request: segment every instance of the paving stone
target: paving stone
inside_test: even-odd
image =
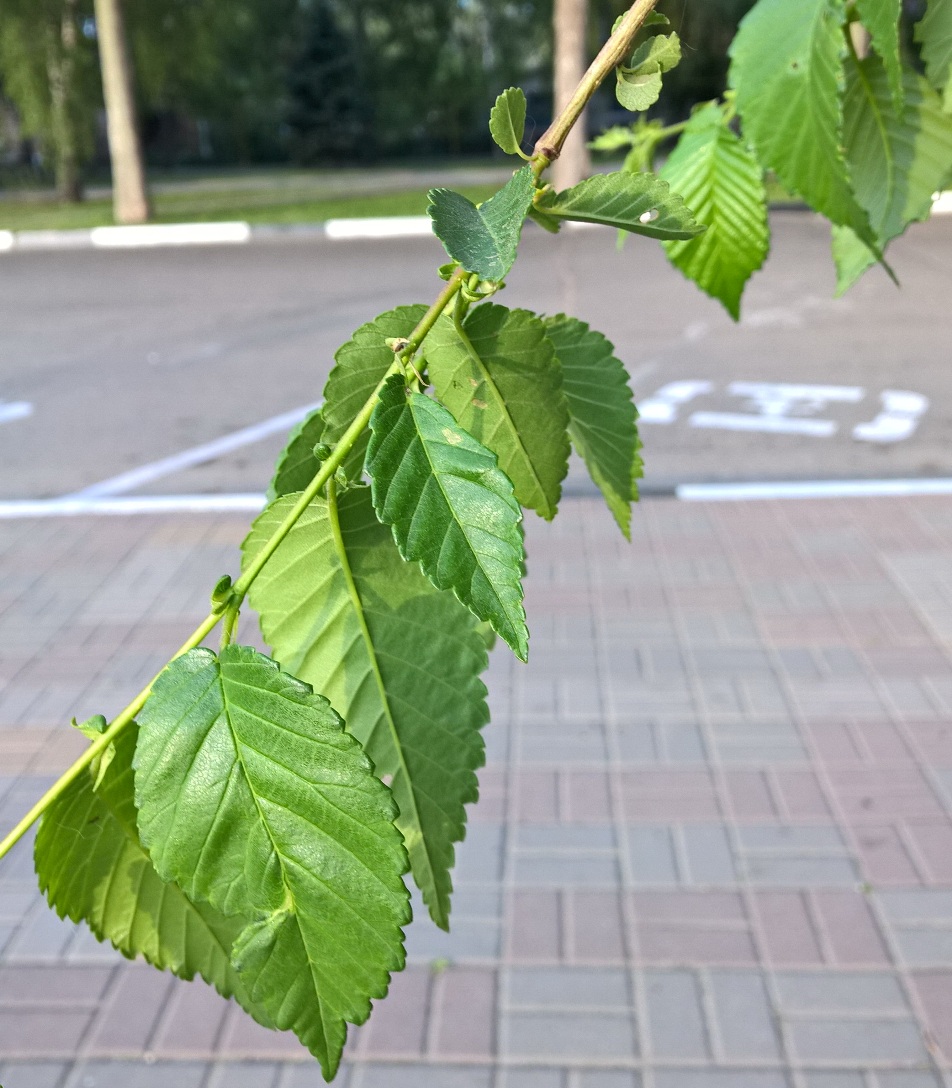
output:
[[[0,1084],[4,1084],[11,1088],[60,1088],[66,1075],[68,1064],[64,1063],[34,1062],[28,1063],[6,1062],[0,1065]]]
[[[434,1055],[458,1058],[477,1058],[487,1060],[493,1055],[495,1039],[497,975],[495,971],[481,968],[450,967],[435,978],[432,992],[438,1026],[433,1045]]]
[[[754,1070],[739,1068],[664,1068],[656,1070],[654,1074],[654,1081],[657,1088],[790,1088],[786,1075],[781,1070]]]
[[[493,1075],[490,1068],[474,1066],[452,1067],[448,1066],[367,1064],[356,1068],[349,1088],[491,1088]],[[289,1084],[286,1088],[310,1088],[309,1081],[299,1084]]]
[[[281,1071],[276,1088],[326,1088],[326,1084],[316,1061],[312,1059],[307,1062],[286,1063],[281,1067]],[[355,1085],[357,1078],[354,1074],[354,1068],[345,1063],[340,1068],[334,1083],[334,1088],[351,1088]],[[362,1065],[359,1070],[364,1071]]]
[[[803,1062],[898,1063],[921,1062],[929,1057],[922,1042],[921,1030],[912,1020],[840,1019],[828,1016],[821,1021],[807,1020],[787,1021],[787,1031],[793,1053]]]
[[[203,1088],[277,1088],[278,1079],[281,1073],[281,1068],[277,1063],[263,1062],[220,1062],[215,1064],[211,1074]]]
[[[499,1079],[502,1088],[563,1088],[566,1084],[567,1070],[553,1067],[542,1069],[509,1069],[502,1072]]]
[[[719,826],[691,826],[683,828],[683,837],[688,866],[689,882],[695,885],[730,885],[737,882],[737,873],[728,837],[725,829]]]
[[[941,1088],[942,1081],[934,1072],[903,1070],[877,1070],[875,1077],[880,1088]]]
[[[718,1035],[727,1061],[777,1059],[780,1055],[780,1047],[764,982],[759,972],[744,972],[713,971],[708,977]]]
[[[629,855],[633,882],[638,885],[677,884],[679,878],[678,867],[670,830],[663,827],[634,827],[628,827]]]
[[[579,886],[584,887],[617,885],[619,880],[618,866],[614,852],[598,856],[579,852],[567,852],[531,853],[521,852],[516,855],[514,869],[514,880],[516,884],[526,886]]]
[[[641,1074],[632,1071],[610,1070],[581,1070],[576,1075],[576,1083],[579,1088],[641,1088],[642,1082]]]
[[[781,1010],[786,1013],[818,1014],[828,1011],[883,1013],[891,1012],[909,1014],[908,1004],[897,977],[893,974],[865,972],[855,973],[825,971],[821,972],[776,972],[774,978],[778,993]]]
[[[573,1012],[569,1013],[512,1011],[504,1017],[502,1033],[502,1057],[583,1062],[594,1050],[602,1061],[635,1058],[637,1051],[634,1026],[630,1015],[600,1013],[596,1014]]]
[[[926,1025],[948,1064],[952,1059],[952,971],[915,971],[912,976],[913,985],[926,1014]]]
[[[839,1070],[820,1072],[814,1071],[801,1074],[805,1088],[867,1088],[866,1078],[862,1070]]]
[[[511,1007],[604,1008],[628,1008],[632,1003],[627,971],[613,969],[595,969],[571,967],[549,968],[513,968],[509,970],[507,980],[507,999]]]
[[[811,893],[813,904],[821,923],[835,963],[841,965],[863,965],[886,964],[890,962],[890,956],[882,937],[877,920],[873,916],[867,896],[859,892],[848,890],[816,890]]]
[[[74,1069],[68,1079],[65,1088],[168,1088],[173,1085],[177,1088],[201,1088],[207,1073],[207,1067],[203,1064],[188,1062],[171,1062],[159,1061],[152,1063],[124,1061],[90,1061],[82,1064]]]
[[[428,1003],[431,987],[432,974],[428,969],[411,967],[393,976],[387,998],[374,1004],[373,1013],[366,1030],[370,1033],[366,1052],[373,1056],[402,1057],[421,1057],[425,1051],[428,1014]]]
[[[702,1003],[702,991],[698,980],[694,973],[687,971],[646,971],[644,975],[644,987],[647,1010],[647,1022],[651,1058],[694,1060],[710,1059]]]

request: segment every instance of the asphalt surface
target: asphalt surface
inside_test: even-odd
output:
[[[950,374],[952,251],[952,218],[944,217],[912,230],[890,252],[901,290],[875,269],[845,299],[836,301],[826,226],[808,213],[778,212],[772,257],[750,286],[739,326],[669,266],[656,242],[631,238],[620,251],[609,229],[566,231],[557,238],[527,229],[518,263],[499,302],[575,314],[607,334],[631,372],[637,399],[647,407],[644,429],[648,487],[663,489],[682,482],[952,475]],[[0,402],[29,404],[32,413],[5,419],[0,403],[0,498],[38,498],[63,495],[317,400],[337,347],[358,325],[396,304],[431,300],[440,286],[434,270],[444,257],[435,238],[351,242],[289,238],[240,246],[161,250],[13,253],[0,258]],[[156,480],[145,489],[150,493],[261,491],[282,440],[274,435],[208,464]],[[678,404],[676,392],[656,393],[673,382],[697,382],[691,398]],[[882,400],[887,391],[912,396]],[[792,384],[826,389],[780,389]]]

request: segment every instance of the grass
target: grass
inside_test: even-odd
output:
[[[167,223],[237,220],[257,224],[317,223],[333,218],[409,215],[426,214],[426,189],[348,196],[333,195],[322,197],[293,191],[282,192],[266,188],[259,192],[208,189],[182,192],[160,192],[154,195],[154,222]],[[10,199],[0,201],[0,230],[48,230],[88,228],[113,224],[111,201],[102,199],[87,200],[80,204],[59,204],[54,202]],[[495,191],[496,185],[460,187],[460,191],[475,202],[486,200]]]

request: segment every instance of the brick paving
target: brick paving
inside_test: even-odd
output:
[[[491,660],[488,762],[457,870],[453,933],[442,934],[421,915],[408,932],[409,964],[367,1026],[353,1031],[339,1083],[352,1088],[930,1088],[952,1082],[952,500],[926,498],[706,505],[646,500],[637,513],[629,547],[595,501],[571,500],[555,526],[529,525],[532,662],[524,668],[498,649]],[[63,722],[121,708],[204,614],[209,586],[235,565],[241,518],[181,516],[0,522],[0,826],[9,826],[84,744]],[[124,958],[53,916],[36,892],[26,844],[0,863],[0,1085],[9,1088],[302,1088],[322,1083],[317,1068],[293,1038],[267,1033],[200,983],[184,984]]]

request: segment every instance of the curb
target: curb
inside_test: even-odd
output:
[[[111,250],[183,246],[245,244],[258,240],[291,239],[311,239],[350,240],[417,237],[431,235],[431,222],[428,216],[329,219],[323,223],[255,226],[243,221],[209,222],[186,224],[152,224],[137,226],[109,226],[74,230],[0,231],[0,253],[60,250],[93,249]],[[952,190],[934,194],[933,215],[952,214]]]

